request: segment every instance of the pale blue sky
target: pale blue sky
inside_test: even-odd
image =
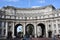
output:
[[[57,8],[60,8],[60,0],[0,0],[0,7],[7,6],[8,5],[17,7],[22,8],[29,8],[39,6],[43,6],[50,5],[51,4]]]
[[[18,26],[17,28],[17,32],[22,32],[22,26]]]

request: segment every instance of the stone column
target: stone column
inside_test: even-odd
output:
[[[2,22],[2,37],[4,34],[4,22]]]
[[[54,35],[54,24],[52,20],[52,38]]]
[[[5,35],[7,38],[8,30],[8,22],[6,22],[6,31]]]
[[[45,22],[45,27],[46,33],[46,37],[48,37],[48,24],[49,23]]]
[[[12,36],[14,39],[14,21],[12,24]]]
[[[59,33],[58,30],[58,23],[56,19],[56,27],[57,35]]]
[[[38,37],[42,35],[42,31],[41,26],[37,26],[36,29],[37,29],[36,32]]]
[[[25,23],[23,26],[23,37],[25,34]]]
[[[36,33],[37,27],[36,29],[36,24],[34,24],[35,36],[36,38],[37,36],[37,31]]]

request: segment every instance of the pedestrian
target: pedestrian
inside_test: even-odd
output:
[[[30,35],[30,40],[32,40],[32,35]]]
[[[23,40],[29,40],[29,35],[27,33],[25,36],[24,34]]]
[[[26,35],[24,35],[23,40],[26,40]]]
[[[52,38],[52,40],[57,40],[56,36],[55,34]]]

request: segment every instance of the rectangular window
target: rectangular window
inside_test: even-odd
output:
[[[1,18],[2,18],[1,14],[0,17]]]
[[[54,28],[56,28],[56,24],[54,24]]]
[[[0,27],[2,27],[2,21],[0,21]]]
[[[15,19],[15,17],[13,16],[11,16],[11,19]]]
[[[54,33],[56,33],[56,30],[54,30]]]
[[[2,15],[2,18],[4,18],[4,15]]]
[[[49,17],[53,17],[53,15],[49,15]]]
[[[6,22],[4,22],[4,29],[6,26]]]
[[[58,28],[60,28],[60,24],[58,24]]]
[[[59,15],[60,17],[60,12]]]
[[[59,32],[60,34],[60,29]]]
[[[55,14],[55,17],[57,17],[57,14]]]
[[[6,16],[6,18],[10,18],[10,16]]]
[[[0,29],[0,37],[2,33],[2,29]]]
[[[6,31],[4,28],[4,36],[6,32]]]
[[[51,25],[49,25],[49,28],[51,28]]]
[[[4,22],[2,22],[2,27],[4,27]]]

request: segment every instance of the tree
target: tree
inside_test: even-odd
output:
[[[33,30],[33,26],[31,25],[29,25],[29,29],[28,32],[29,30],[29,35],[32,35]]]
[[[23,32],[18,32],[18,37],[21,38],[22,38],[23,34]]]

